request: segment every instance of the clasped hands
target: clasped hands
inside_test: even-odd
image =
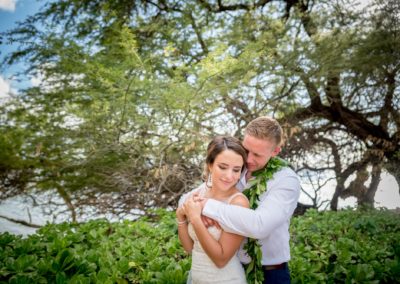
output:
[[[220,227],[218,223],[214,220],[210,218],[203,215],[202,216],[202,211],[206,202],[207,202],[207,198],[202,197],[197,193],[192,193],[186,200],[183,205],[178,208],[176,212],[179,219],[184,218],[188,219],[189,221],[194,220],[197,218],[201,218],[203,224],[207,227],[215,226]]]

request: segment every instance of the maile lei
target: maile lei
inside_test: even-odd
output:
[[[274,157],[269,160],[267,164],[264,168],[254,172],[251,174],[254,178],[249,181],[250,187],[243,192],[249,200],[249,204],[251,209],[256,209],[258,206],[259,199],[262,194],[267,191],[267,183],[274,175],[277,172],[284,167],[288,166],[288,163],[284,160],[278,157]],[[244,248],[247,252],[247,253],[251,258],[251,262],[246,265],[246,274],[247,282],[250,283],[259,284],[263,283],[264,277],[263,273],[261,259],[262,261],[262,255],[261,246],[256,239],[249,238]]]

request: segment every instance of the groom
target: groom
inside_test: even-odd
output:
[[[261,262],[264,275],[264,283],[273,284],[290,283],[290,276],[288,265],[290,259],[289,232],[290,219],[296,207],[300,192],[300,184],[299,177],[289,167],[284,167],[275,173],[271,179],[267,181],[267,191],[260,196],[258,207],[254,210],[227,204],[211,199],[202,200],[203,208],[202,215],[217,221],[226,231],[256,239],[261,244],[262,256]],[[237,185],[238,190],[243,190],[249,186],[248,182],[252,177],[252,173],[265,167],[270,159],[279,154],[283,135],[281,127],[277,121],[265,116],[252,120],[245,129],[244,136],[242,143],[248,152],[247,167]]]

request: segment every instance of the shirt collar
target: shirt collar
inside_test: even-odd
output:
[[[248,172],[247,168],[244,168],[244,169],[241,174],[240,178],[236,186],[240,191],[242,191],[247,187],[246,174]]]

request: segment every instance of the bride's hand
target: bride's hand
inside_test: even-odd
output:
[[[183,208],[183,206],[181,206],[177,208],[176,211],[176,219],[177,217],[178,221],[182,221],[181,222],[185,220],[186,218],[186,214]]]
[[[202,210],[202,206],[200,202],[198,202],[198,196],[196,195],[191,195],[186,201],[183,206],[183,209],[189,220],[193,220],[196,218],[200,218]]]

